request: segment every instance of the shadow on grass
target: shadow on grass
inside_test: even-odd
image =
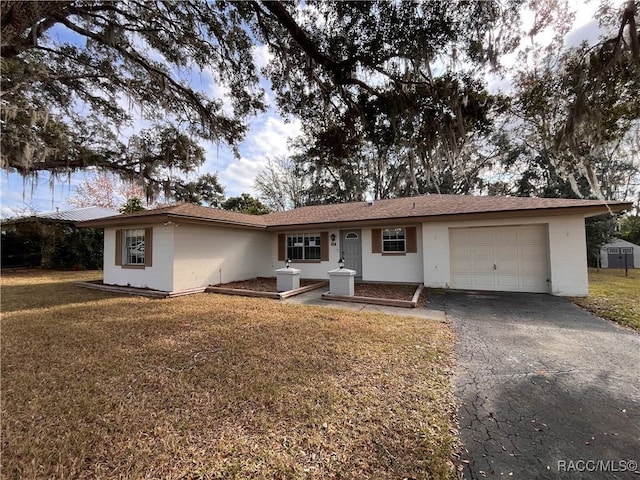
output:
[[[125,471],[130,478],[192,476],[198,472],[221,478],[379,477],[385,478],[410,476],[444,478],[454,440],[449,432],[448,378],[444,372],[450,341],[442,325],[429,326],[419,319],[386,320],[336,311],[331,323],[323,318],[324,311],[251,299],[216,298],[204,294],[161,301],[127,297],[104,303],[59,304],[36,319],[30,311],[10,313],[3,327],[3,473],[9,477],[89,476],[110,477]],[[92,291],[99,297],[114,296]]]
[[[41,308],[50,308],[81,303],[94,302],[109,298],[125,296],[121,294],[88,289],[75,285],[76,280],[71,281],[40,283],[36,285],[14,284],[2,283],[2,289],[1,310],[6,313]]]

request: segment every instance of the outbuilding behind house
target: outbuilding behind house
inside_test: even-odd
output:
[[[640,268],[640,246],[619,238],[615,238],[602,247],[600,253],[600,264],[601,268],[632,268]]]

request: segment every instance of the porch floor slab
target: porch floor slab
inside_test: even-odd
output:
[[[315,306],[328,307],[374,313],[380,313],[394,315],[418,317],[441,322],[446,322],[448,321],[444,311],[429,309],[422,307],[411,308],[391,306],[328,300],[322,297],[323,293],[322,288],[290,298],[282,301],[288,303],[310,305]]]

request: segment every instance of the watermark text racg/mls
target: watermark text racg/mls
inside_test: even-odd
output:
[[[577,460],[558,460],[557,467],[559,472],[636,472],[638,465],[637,461],[629,459],[630,460],[613,460],[591,459],[579,459]]]

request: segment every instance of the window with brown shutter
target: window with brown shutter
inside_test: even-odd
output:
[[[382,230],[380,229],[372,229],[372,253],[381,253],[382,251]]]
[[[145,253],[144,264],[146,268],[152,266],[152,262],[153,228],[149,227],[145,229]]]
[[[285,261],[286,259],[286,234],[278,234],[278,260],[281,261]]]
[[[322,232],[318,233],[299,233],[283,234],[279,235],[278,245],[279,251],[279,260],[289,259],[293,262],[312,263],[316,263],[329,260],[329,239],[328,232]]]
[[[329,233],[327,232],[321,232],[321,261],[329,261]]]
[[[416,227],[406,227],[406,253],[417,253],[417,231]]]
[[[397,227],[395,228],[387,228],[382,230],[382,250],[383,254],[389,253],[394,254],[406,254],[406,229],[402,227]]]
[[[148,228],[126,229],[120,229],[116,230],[115,253],[115,264],[124,268],[133,268],[142,269],[152,266],[153,254],[153,227]]]
[[[120,266],[124,263],[122,261],[123,253],[123,244],[122,240],[123,234],[123,230],[118,228],[115,232],[115,265]]]
[[[408,253],[417,253],[418,249],[417,242],[417,227],[391,227],[383,229],[372,229],[372,253],[381,253],[384,255],[405,255]]]

